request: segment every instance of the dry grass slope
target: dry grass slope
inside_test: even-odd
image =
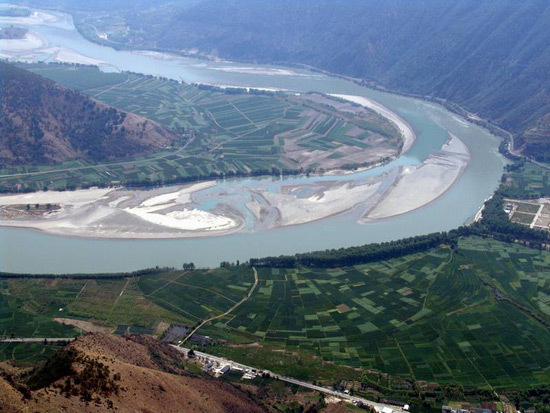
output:
[[[0,412],[53,411],[80,412],[106,412],[115,410],[119,412],[161,412],[165,413],[196,412],[263,412],[267,410],[240,390],[226,383],[184,373],[182,354],[170,347],[145,336],[134,336],[127,339],[104,334],[90,334],[70,344],[69,349],[77,350],[78,358],[73,367],[76,372],[81,372],[85,364],[91,362],[106,366],[112,381],[116,382],[118,390],[108,395],[94,394],[90,402],[83,401],[78,395],[68,396],[61,388],[67,381],[65,377],[50,386],[32,393],[31,400],[26,400],[6,381],[0,378]]]

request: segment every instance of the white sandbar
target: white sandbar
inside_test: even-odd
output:
[[[451,187],[461,174],[467,165],[470,157],[468,149],[457,137],[453,136],[439,153],[431,154],[420,166],[410,166],[402,168],[400,175],[378,204],[365,216],[369,219],[381,219],[403,214],[412,211],[428,204],[440,197]]]

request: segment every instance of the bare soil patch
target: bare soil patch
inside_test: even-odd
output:
[[[336,307],[339,313],[343,314],[351,311],[351,309],[348,305],[344,304],[341,304]]]
[[[80,329],[85,332],[98,333],[110,333],[114,330],[109,327],[100,326],[91,322],[87,321],[73,319],[67,318],[54,318],[53,321],[66,325],[71,325]]]

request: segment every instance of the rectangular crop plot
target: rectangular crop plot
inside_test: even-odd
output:
[[[513,222],[518,223],[526,225],[530,225],[533,221],[535,217],[536,216],[532,214],[528,214],[520,212],[516,212],[512,215],[511,220]]]
[[[536,214],[541,206],[538,204],[527,203],[519,202],[514,202],[517,206],[517,207],[516,211],[519,212],[531,214]]]
[[[545,365],[550,347],[550,333],[537,321],[509,304],[491,300],[491,289],[484,284],[485,277],[495,277],[513,300],[532,307],[544,317],[550,313],[550,254],[545,253],[539,258],[540,253],[518,246],[468,237],[459,244],[460,253],[451,257],[448,249],[442,248],[389,261],[339,269],[259,269],[260,284],[248,301],[236,309],[224,324],[232,331],[237,331],[292,352],[299,348],[308,348],[324,359],[339,364],[378,370],[393,375],[409,377],[411,368],[417,379],[445,383],[460,383],[466,386],[508,386],[512,383],[527,384],[528,380],[545,380],[535,373]],[[509,257],[506,266],[499,258],[503,256]]]

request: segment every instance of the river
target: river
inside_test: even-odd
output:
[[[10,57],[17,60],[70,60],[76,55],[85,56],[92,61],[99,61],[104,70],[127,70],[199,83],[284,89],[298,92],[315,91],[325,93],[363,96],[378,101],[406,120],[418,135],[415,144],[407,153],[388,165],[353,175],[357,177],[379,174],[400,165],[417,165],[442,147],[452,133],[466,144],[470,151],[470,163],[457,181],[445,194],[426,206],[402,215],[363,224],[357,223],[358,213],[354,211],[311,223],[256,232],[251,231],[216,237],[167,240],[111,240],[57,236],[26,229],[0,227],[0,271],[40,273],[78,273],[127,271],[156,265],[180,267],[183,262],[193,262],[199,266],[216,266],[222,261],[243,261],[249,258],[343,247],[390,240],[455,228],[471,220],[483,203],[497,188],[505,160],[497,152],[499,140],[482,128],[467,122],[440,106],[414,99],[367,89],[342,79],[291,68],[208,61],[150,53],[119,51],[92,43],[81,36],[75,28],[68,14],[48,12],[55,18],[32,21],[20,20],[16,25],[26,27],[43,41],[40,48],[12,53]],[[234,190],[258,183],[253,179],[236,179],[218,183],[218,187]],[[286,183],[304,182],[314,178],[299,177],[289,179]],[[0,18],[0,25],[13,24],[11,19]],[[271,178],[264,178],[263,183],[281,184]]]

